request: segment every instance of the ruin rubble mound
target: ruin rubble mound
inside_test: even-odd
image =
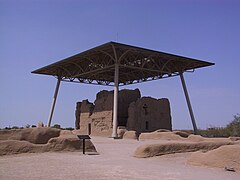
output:
[[[1,138],[0,140],[12,140],[27,141],[36,144],[46,144],[50,138],[57,137],[61,134],[60,133],[61,130],[53,128],[44,127],[42,128],[28,128],[24,129],[8,130],[1,130],[0,133]]]
[[[186,139],[172,132],[165,132],[161,131],[159,132],[158,130],[150,133],[141,133],[139,137],[139,140],[184,140]]]
[[[201,150],[207,151],[212,150],[224,145],[231,145],[235,143],[231,142],[223,142],[225,141],[219,142],[193,142],[184,142],[168,141],[170,142],[166,142],[155,144],[146,144],[142,145],[136,149],[135,154],[134,152],[134,157],[143,158],[149,157],[158,156],[169,154],[179,153],[192,152],[198,151]]]
[[[0,134],[3,134],[0,141],[0,155],[7,155],[25,153],[36,153],[62,151],[78,151],[78,152],[82,151],[82,141],[79,140],[77,136],[70,131],[65,131],[67,130],[62,131],[58,129],[50,128],[31,128],[29,129],[13,130],[3,131],[5,132],[0,131]],[[86,152],[96,152],[96,148],[90,140],[86,140],[85,147]]]
[[[213,167],[223,168],[227,167],[228,168],[232,168],[236,171],[240,171],[240,144],[236,144],[234,145],[228,145],[220,147],[211,151],[205,152],[196,152],[192,154],[188,160],[188,164],[200,166],[204,166]]]

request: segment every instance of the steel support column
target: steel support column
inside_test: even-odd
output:
[[[112,136],[113,138],[117,138],[117,130],[118,122],[117,118],[118,114],[118,98],[119,82],[119,66],[117,62],[116,61],[115,68],[114,83],[114,100],[113,104],[114,102],[113,111],[113,129]]]
[[[180,73],[181,82],[182,84],[185,96],[189,111],[192,122],[193,128],[194,130],[194,134],[198,134],[198,131],[196,123],[193,112],[190,100],[187,89],[183,74],[184,73]]]
[[[52,119],[55,106],[58,93],[60,85],[61,79],[62,78],[58,77],[57,85],[56,86],[54,95],[51,107],[49,116],[48,121],[48,127],[52,126],[51,125],[51,123]]]

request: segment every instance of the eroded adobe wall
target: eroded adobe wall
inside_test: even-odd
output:
[[[149,97],[142,97],[142,98],[136,101],[137,102],[132,102],[129,107],[128,111],[127,130],[133,130],[139,132],[149,132],[154,131],[158,129],[165,129],[172,130],[172,128],[170,106],[169,100],[165,98],[160,99],[156,99]]]
[[[129,106],[131,103],[136,101],[141,98],[141,95],[139,89],[131,90],[124,89],[119,92],[118,103],[118,125],[121,126],[126,126],[128,117],[128,110]]]
[[[91,123],[91,119],[90,116],[92,115],[94,107],[94,104],[90,102],[87,100],[83,100],[82,102],[78,102],[77,104],[76,111],[76,115],[75,128],[77,129],[81,129],[82,132],[86,132],[87,134],[88,128],[88,124]]]
[[[112,127],[112,116],[113,98],[113,92],[104,90],[97,93],[95,103],[94,101],[95,107],[91,116],[91,127],[92,131],[91,134],[96,135],[100,135],[109,136],[111,135]]]
[[[113,91],[108,91],[104,90],[97,93],[95,102],[94,103],[90,103],[86,100],[77,103],[76,111],[76,115],[75,128],[78,129],[80,128],[80,132],[85,133],[83,134],[89,133],[89,127],[91,130],[91,134],[94,135],[99,135],[110,136],[112,132],[112,127],[113,111],[112,113],[113,105]],[[124,90],[126,89],[119,91],[118,98],[119,102],[118,103],[118,124],[122,126],[126,126],[128,115],[128,108],[130,104],[131,103],[135,101],[141,97],[139,89],[131,90]]]
[[[131,130],[139,132],[149,132],[154,131],[158,129],[165,129],[172,130],[170,106],[169,100],[165,98],[161,99],[156,99],[149,97],[145,97],[141,98],[140,92],[138,89],[132,90],[128,90],[124,89],[124,90],[119,91],[118,102],[118,126],[126,126],[127,130]],[[95,103],[91,103],[86,100],[77,103],[76,112],[76,117],[75,128],[80,130],[81,133],[86,134],[90,133],[93,135],[111,136],[112,130],[113,110],[113,91],[108,91],[104,90],[97,93]]]

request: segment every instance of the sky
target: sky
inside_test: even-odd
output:
[[[0,0],[0,127],[35,125],[41,120],[46,125],[57,80],[54,77],[32,74],[31,71],[94,47],[110,41],[114,41],[189,57],[207,61],[214,62],[214,66],[197,69],[194,73],[188,73],[184,74],[198,128],[205,129],[209,127],[224,126],[232,120],[234,115],[240,112],[240,28],[240,1],[236,0]],[[174,129],[192,129],[192,126],[179,76],[165,79],[126,86],[124,88],[132,89],[139,88],[143,96],[151,96],[155,98],[169,98],[171,106],[172,123]],[[101,90],[112,90],[112,87],[99,86],[61,82],[61,84],[54,114],[52,124],[59,124],[63,127],[74,127],[76,102],[86,99],[93,102],[97,93]]]

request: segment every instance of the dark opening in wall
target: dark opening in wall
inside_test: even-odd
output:
[[[145,129],[148,130],[149,130],[149,122],[147,120],[145,123]]]
[[[144,104],[143,107],[145,115],[147,115],[148,114],[147,109],[148,108],[147,104]]]
[[[89,123],[88,126],[88,135],[91,135],[91,123]]]

